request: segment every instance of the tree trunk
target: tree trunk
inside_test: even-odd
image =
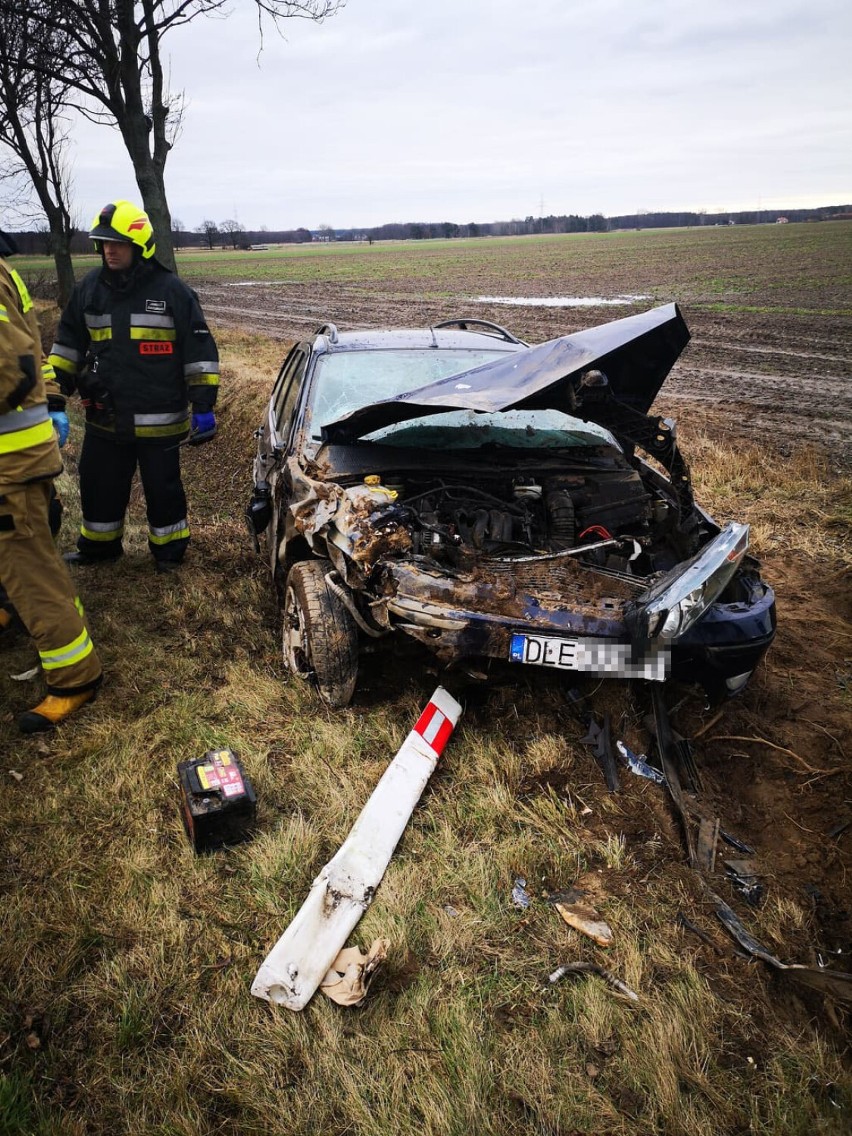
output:
[[[114,113],[133,167],[136,181],[142,197],[142,204],[150,219],[154,232],[157,260],[170,270],[175,271],[170,211],[168,206],[164,181],[164,169],[169,146],[165,138],[167,109],[163,104],[158,77],[160,72],[158,36],[152,36],[147,39],[155,78],[150,117],[146,110],[137,55],[140,45],[140,31],[134,20],[134,5],[130,0],[116,7],[117,24],[122,36],[119,63],[120,94],[116,93],[115,100],[123,105],[123,114]]]
[[[175,264],[170,211],[168,206],[162,170],[158,170],[151,156],[145,119],[140,115],[125,120],[120,127],[127,151],[132,163],[136,182],[142,198],[142,204],[152,224],[156,246],[156,259],[171,271],[175,271]]]
[[[176,271],[170,210],[167,201],[163,175],[155,169],[146,146],[145,157],[148,160],[138,163],[131,153],[137,184],[141,192],[143,204],[153,227],[156,244],[156,257],[159,262],[172,271]]]
[[[57,274],[57,300],[60,307],[64,309],[70,299],[75,283],[75,277],[70,249],[70,237],[65,234],[52,234],[53,256]]]

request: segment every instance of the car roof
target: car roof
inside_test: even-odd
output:
[[[467,330],[457,326],[451,328],[438,326],[422,328],[371,329],[339,332],[334,325],[324,325],[315,335],[312,346],[315,353],[332,353],[363,350],[386,350],[417,349],[517,351],[528,346],[497,325],[488,324],[489,331]]]

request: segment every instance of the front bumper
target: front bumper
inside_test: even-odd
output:
[[[673,676],[681,681],[699,683],[713,699],[717,699],[734,693],[743,688],[775,637],[776,629],[775,595],[772,588],[758,577],[747,577],[744,581],[747,593],[746,600],[733,603],[715,603],[692,628],[673,644]]]
[[[393,628],[422,643],[446,665],[468,659],[483,658],[510,661],[513,634],[575,636],[610,644],[622,644],[629,652],[630,644],[620,605],[599,605],[594,609],[575,610],[567,606],[545,606],[543,601],[527,594],[517,594],[506,604],[507,612],[477,611],[450,603],[450,596],[436,598],[432,578],[429,598],[399,592],[385,602]],[[744,579],[746,598],[734,603],[715,602],[683,636],[671,642],[671,679],[700,684],[713,699],[741,690],[774,638],[776,624],[774,591],[757,577]],[[614,677],[612,669],[600,670],[601,677]]]

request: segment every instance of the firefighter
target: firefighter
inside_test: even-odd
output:
[[[218,352],[194,292],[155,259],[154,233],[147,214],[126,200],[108,203],[95,219],[90,235],[102,257],[102,265],[78,283],[62,316],[50,357],[65,394],[78,390],[87,418],[79,465],[82,517],[76,552],[66,553],[65,560],[75,564],[102,564],[121,556],[125,517],[135,468],[139,468],[147,509],[149,547],[158,572],[174,571],[182,562],[190,538],[184,490],[180,473],[180,443],[188,438],[193,445],[211,440],[217,430],[214,409],[219,383]]]
[[[68,437],[63,396],[53,396],[52,407],[46,392],[38,327],[30,296],[21,278],[2,258],[16,251],[13,241],[0,231],[0,579],[21,620],[36,643],[47,680],[47,694],[40,704],[19,718],[19,726],[26,734],[50,729],[91,700],[102,680],[101,666],[85,625],[83,608],[54,544],[49,520],[52,480],[62,469],[56,432]]]

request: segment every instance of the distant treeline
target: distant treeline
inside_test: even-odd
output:
[[[303,227],[292,230],[246,230],[232,222],[223,222],[224,229],[209,225],[204,232],[176,230],[174,236],[175,249],[192,247],[257,248],[274,244],[320,242],[367,242],[393,240],[415,240],[594,232],[599,233],[613,230],[758,224],[852,219],[852,205],[846,204],[807,209],[777,210],[755,210],[717,213],[697,212],[645,212],[609,217],[601,215],[554,215],[485,223],[423,222],[391,223],[369,228],[336,229],[327,225],[313,231]],[[50,238],[48,232],[33,231],[14,234],[21,252],[25,254],[50,254]],[[82,253],[92,250],[87,234],[80,232],[72,238],[72,252]]]

